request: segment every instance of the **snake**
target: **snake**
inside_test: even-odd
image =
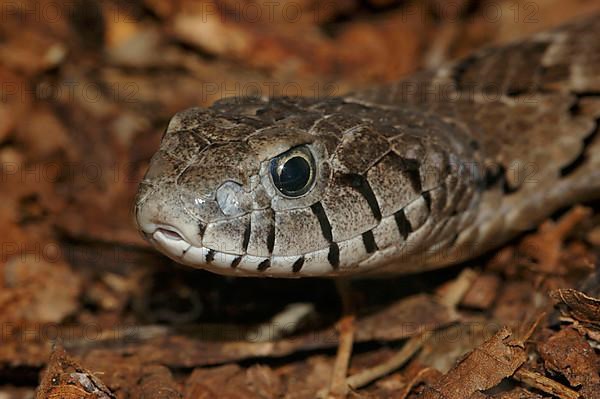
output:
[[[172,116],[138,189],[134,209],[138,230],[158,250],[179,263],[225,275],[276,277],[387,276],[431,270],[477,257],[532,228],[562,208],[600,196],[600,15],[591,15],[508,44],[483,48],[461,59],[417,72],[397,82],[376,84],[341,96],[321,97],[252,96],[222,98],[207,108],[193,107]]]

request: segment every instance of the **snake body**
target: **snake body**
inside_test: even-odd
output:
[[[488,48],[437,69],[422,71],[402,81],[338,97],[322,98],[229,98],[218,101],[208,109],[192,108],[176,114],[171,120],[139,189],[135,209],[139,229],[159,250],[179,262],[223,274],[243,276],[302,277],[416,272],[455,263],[477,256],[533,226],[561,207],[600,196],[600,16],[592,16],[502,47]]]

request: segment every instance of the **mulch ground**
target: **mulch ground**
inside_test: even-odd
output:
[[[348,398],[600,398],[600,206],[596,203],[567,209],[500,249],[465,264],[423,274],[383,280],[359,280],[351,282],[351,296],[356,308],[354,323],[343,318],[340,297],[332,280],[230,279],[178,266],[154,251],[137,235],[131,211],[134,193],[168,121],[175,112],[232,95],[333,95],[358,87],[396,79],[420,68],[432,67],[487,44],[506,42],[600,8],[596,1],[420,1],[364,0],[322,1],[161,0],[42,2],[0,1],[0,239],[0,398],[316,398],[330,385],[341,330],[354,327]]]

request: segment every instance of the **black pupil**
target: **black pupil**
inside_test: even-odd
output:
[[[287,160],[281,169],[281,172],[279,176],[279,189],[286,194],[292,194],[302,190],[307,184],[310,178],[310,164],[302,157],[296,156]]]

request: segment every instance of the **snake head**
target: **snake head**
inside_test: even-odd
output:
[[[456,178],[451,176],[450,158],[464,149],[445,143],[442,122],[425,122],[427,118],[415,119],[414,113],[391,112],[348,102],[340,98],[323,100],[277,98],[269,100],[222,100],[208,109],[193,108],[179,113],[172,118],[139,189],[135,207],[138,226],[144,236],[163,253],[180,263],[224,274],[247,276],[253,275],[287,277],[351,274],[375,268],[407,244],[410,235],[416,237],[410,248],[417,248],[424,236],[415,233],[434,214],[454,211],[460,200],[465,203],[471,200],[472,192],[455,199],[452,207],[446,207],[448,196],[462,187]]]
[[[179,113],[172,118],[163,137],[160,147],[151,160],[148,170],[139,188],[135,207],[138,226],[144,237],[162,252],[178,262],[224,274],[244,275],[259,274],[264,275],[293,274],[292,267],[312,245],[320,245],[319,241],[313,238],[298,247],[299,230],[319,229],[318,225],[303,225],[302,220],[293,221],[283,212],[276,218],[277,213],[292,208],[310,209],[311,204],[317,202],[328,183],[331,171],[326,141],[305,131],[293,121],[270,123],[243,113],[255,114],[255,105],[238,106],[233,116],[228,103],[223,101],[212,109],[192,108]],[[295,248],[299,256],[286,256],[284,249]]]

